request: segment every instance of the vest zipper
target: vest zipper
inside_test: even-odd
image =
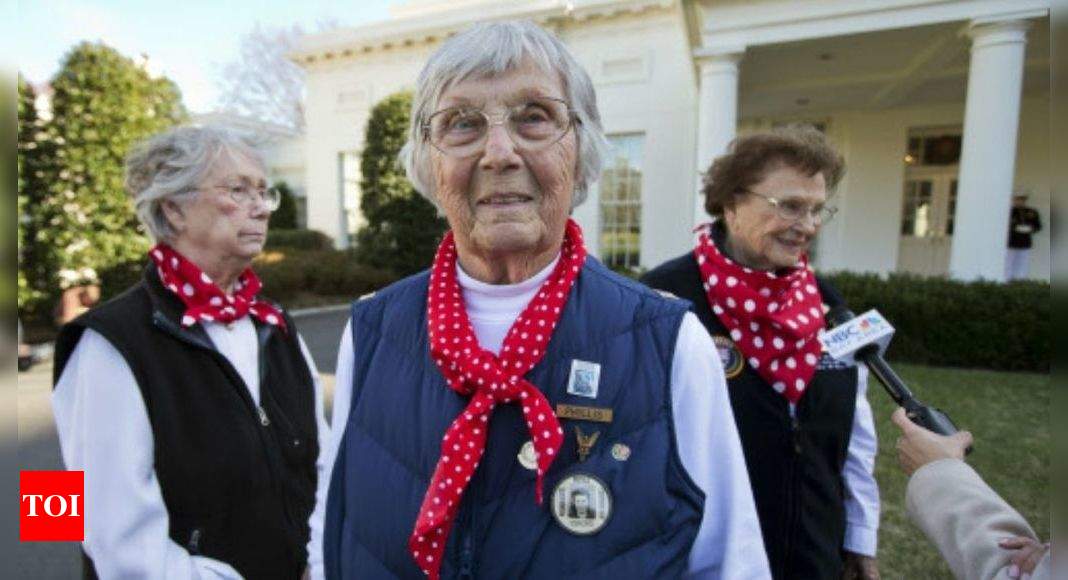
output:
[[[795,456],[799,456],[802,452],[800,426],[795,413],[791,417],[791,423],[790,428],[791,434],[791,438],[793,445],[793,449]]]
[[[259,419],[260,424],[264,427],[268,427],[270,425],[270,421],[265,411],[262,406],[257,406],[256,409],[258,413]]]
[[[473,554],[470,530],[466,530],[462,549],[460,566],[458,576],[460,578],[473,578],[472,571],[472,562]]]
[[[269,427],[270,421],[263,407],[253,401],[247,386],[240,375],[226,357],[217,351],[211,342],[205,342],[198,337],[184,332],[172,321],[157,310],[153,315],[154,325],[179,340],[207,351],[227,370],[238,396],[246,405],[254,415],[258,423],[264,428]],[[272,485],[279,497],[284,493],[280,474],[271,453],[270,434],[259,428],[258,433],[261,445],[265,454],[265,458]],[[265,344],[269,333],[257,331],[257,341],[261,394],[262,395],[266,386],[266,362]],[[293,519],[288,502],[282,501],[283,513],[290,523]]]
[[[195,528],[191,533],[187,546],[188,551],[193,555],[200,555],[200,542],[202,534],[202,530],[199,528]]]
[[[797,480],[797,471],[802,452],[801,437],[801,426],[797,416],[799,409],[788,410],[790,418],[789,428],[793,451],[789,461],[786,491],[787,496],[786,523],[786,537],[784,543],[784,556],[783,568],[780,572],[785,578],[790,576],[790,563],[792,559],[792,541],[794,536],[798,509],[797,504],[797,492],[799,484]]]
[[[464,495],[467,500],[465,508],[462,513],[462,524],[460,528],[462,535],[460,559],[458,574],[458,579],[471,579],[475,578],[474,570],[473,537],[475,529],[475,521],[476,507],[480,496],[482,477],[477,471]]]

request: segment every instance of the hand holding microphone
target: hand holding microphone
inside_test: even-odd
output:
[[[903,408],[906,415],[912,422],[937,434],[951,436],[957,433],[958,429],[949,417],[941,410],[925,405],[915,396],[882,356],[893,333],[893,329],[876,310],[867,311],[859,319],[846,305],[837,290],[819,281],[820,291],[830,309],[825,318],[831,328],[820,337],[831,356],[840,360],[864,363],[884,387],[896,404]],[[972,448],[969,444],[965,453],[970,453]]]

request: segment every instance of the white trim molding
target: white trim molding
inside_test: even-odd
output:
[[[763,3],[767,9],[757,9],[753,2],[721,6],[705,0],[699,7],[703,14],[702,48],[712,51],[727,50],[732,46],[745,45],[754,46],[798,41],[958,21],[967,22],[1038,18],[1049,14],[1051,0],[851,0],[797,1],[771,0]]]

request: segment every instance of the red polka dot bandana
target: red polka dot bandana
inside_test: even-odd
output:
[[[711,239],[711,225],[698,227],[698,240],[694,251],[710,306],[752,368],[779,393],[796,405],[815,373],[821,350],[817,335],[824,325],[822,302],[813,272],[804,256],[795,268],[783,275],[742,267],[720,252]]]
[[[286,327],[281,313],[268,303],[255,299],[262,286],[260,280],[249,267],[235,281],[235,292],[231,295],[224,292],[198,267],[168,245],[161,243],[149,250],[149,256],[156,264],[161,283],[180,298],[187,308],[181,319],[182,326],[189,327],[199,321],[214,321],[222,323],[230,323],[249,314],[268,324],[274,325],[285,331]]]
[[[581,229],[573,220],[569,220],[557,265],[531,301],[516,319],[505,338],[499,356],[480,347],[464,306],[457,278],[457,251],[452,231],[448,232],[439,247],[431,271],[427,304],[427,318],[431,355],[451,389],[471,399],[465,409],[451,424],[442,440],[441,455],[424,498],[409,544],[410,551],[420,569],[433,579],[439,578],[439,569],[451,525],[459,509],[461,498],[478,465],[485,448],[489,418],[497,403],[515,403],[521,405],[537,457],[536,500],[540,505],[543,497],[543,479],[563,442],[563,431],[548,401],[537,387],[523,377],[542,359],[571,289],[586,258]]]

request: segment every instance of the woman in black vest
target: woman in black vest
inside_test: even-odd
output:
[[[119,296],[77,318],[62,329],[56,344],[53,406],[66,468],[85,471],[85,551],[87,576],[155,578],[299,578],[307,565],[306,545],[318,474],[319,439],[325,435],[321,385],[313,362],[290,317],[259,296],[260,282],[249,266],[264,247],[269,214],[279,206],[277,191],[266,188],[263,158],[247,142],[225,130],[204,127],[172,129],[140,146],[128,157],[126,183],[140,220],[155,241],[142,280]]]
[[[865,397],[866,375],[856,367],[840,365],[823,353],[816,335],[824,327],[822,295],[805,253],[820,228],[836,211],[825,203],[844,171],[842,158],[814,128],[796,127],[737,139],[726,154],[716,159],[706,176],[703,189],[707,211],[717,219],[697,229],[696,249],[645,274],[643,282],[692,301],[697,315],[714,338],[726,371],[734,414],[742,440],[772,572],[775,578],[826,579],[844,577],[878,578],[875,556],[879,513],[878,490],[872,474],[876,447],[872,413]]]

